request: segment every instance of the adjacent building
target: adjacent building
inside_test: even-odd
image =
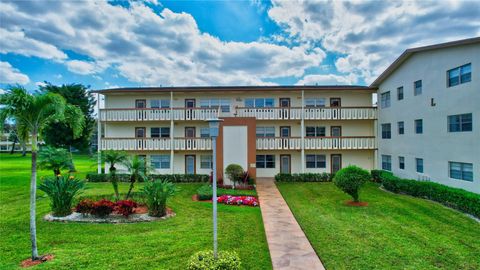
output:
[[[372,104],[372,95],[376,92],[375,88],[360,86],[254,86],[250,87],[171,87],[106,89],[95,92],[104,97],[104,108],[99,108],[99,150],[111,149],[128,151],[133,154],[143,156],[157,173],[194,174],[210,174],[212,166],[212,146],[207,119],[218,117],[222,119],[217,146],[219,157],[217,161],[217,173],[222,179],[225,166],[233,163],[241,165],[252,177],[272,177],[278,173],[327,172],[334,172],[350,164],[355,164],[368,169],[374,169],[376,145],[375,134],[377,110]]]
[[[377,167],[406,178],[431,181],[480,193],[480,38],[464,40],[406,50],[370,87],[378,89],[379,116],[378,121],[378,160]]]

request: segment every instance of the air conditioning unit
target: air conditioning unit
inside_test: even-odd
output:
[[[417,173],[417,180],[422,181],[431,181],[431,177],[428,175],[424,173]]]

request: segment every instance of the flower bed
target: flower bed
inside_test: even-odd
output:
[[[259,205],[258,200],[256,197],[250,196],[237,196],[227,195],[223,195],[217,198],[217,202],[229,205],[243,205],[252,206],[254,207]]]

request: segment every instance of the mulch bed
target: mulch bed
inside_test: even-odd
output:
[[[166,215],[162,217],[153,217],[148,215],[148,208],[142,205],[134,209],[134,214],[132,214],[127,218],[121,215],[117,214],[111,214],[106,217],[97,217],[89,214],[85,215],[75,212],[67,216],[63,217],[56,217],[48,213],[44,218],[44,220],[52,222],[67,222],[90,223],[129,223],[148,222],[167,219],[175,216],[176,215],[171,208],[167,207],[166,211]]]
[[[48,261],[52,260],[54,257],[55,256],[51,254],[47,254],[47,255],[42,256],[40,260],[31,261],[33,260],[30,258],[23,261],[22,261],[20,266],[23,268],[25,268],[37,265],[45,262]]]
[[[358,202],[350,201],[346,201],[345,204],[349,206],[359,207],[363,207],[368,206],[368,202]]]

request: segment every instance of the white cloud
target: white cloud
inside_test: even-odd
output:
[[[3,2],[4,9],[0,9],[0,16],[6,18],[2,24],[6,31],[13,32],[23,28],[24,39],[30,39],[63,50],[68,50],[88,57],[86,61],[78,60],[64,61],[68,69],[72,72],[86,75],[97,74],[108,68],[135,83],[146,85],[201,85],[264,84],[271,79],[290,76],[300,77],[304,75],[306,69],[319,66],[325,57],[325,53],[320,49],[313,50],[305,46],[290,47],[262,42],[226,42],[200,31],[194,18],[188,13],[177,13],[165,8],[158,14],[142,2],[131,2],[128,8],[117,5],[112,5],[105,1],[88,1],[84,2],[72,1],[49,1],[40,5],[30,2]],[[13,52],[21,54],[25,53],[11,48]],[[34,16],[37,12],[42,16]]]
[[[30,79],[27,75],[22,73],[17,69],[11,66],[11,64],[7,62],[0,61],[0,83],[11,84],[21,84],[23,85],[29,83]]]
[[[413,47],[472,37],[480,35],[480,22],[479,18],[480,2],[476,1],[390,1],[287,1],[273,0],[272,7],[268,12],[271,19],[281,26],[288,38],[297,43],[310,44],[320,44],[329,53],[338,53],[345,56],[338,59],[335,64],[337,70],[346,74],[354,73],[369,82],[373,81],[388,65],[406,49]]]
[[[5,93],[7,92],[3,89],[0,89],[0,95]]]
[[[44,82],[36,82],[35,85],[38,86],[42,87],[46,85],[46,83]]]
[[[300,80],[295,84],[300,85],[349,85],[356,84],[358,80],[358,78],[352,73],[350,74],[345,76],[329,74],[323,75],[316,74],[314,75],[307,75],[303,77],[304,78]]]

